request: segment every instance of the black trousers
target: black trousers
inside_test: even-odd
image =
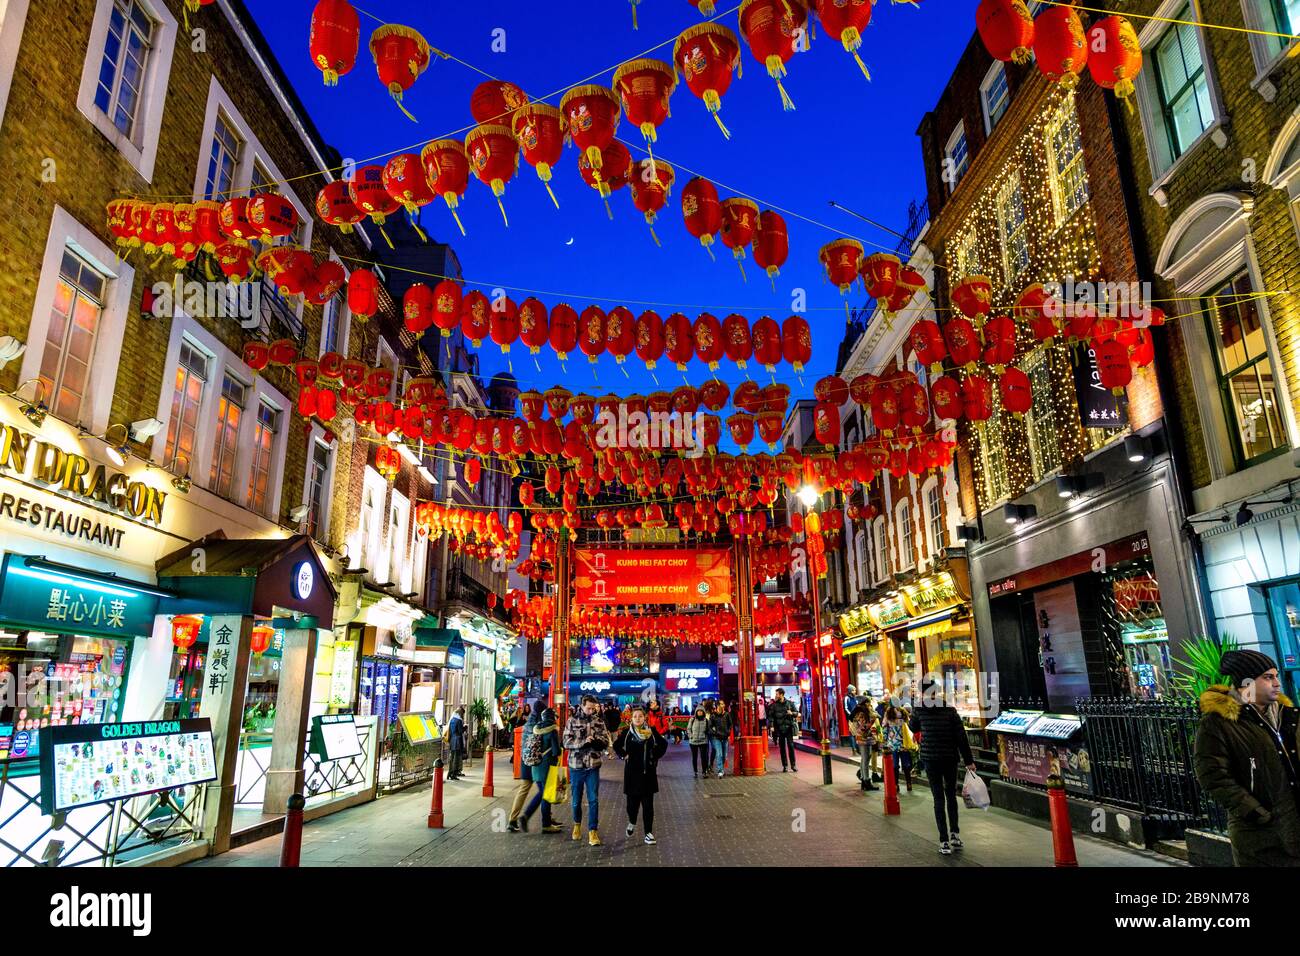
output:
[[[690,744],[692,764],[693,772],[703,772],[707,774],[709,767],[709,744],[706,742],[701,744],[694,743]]]
[[[463,751],[457,749],[453,749],[450,754],[448,773],[448,777],[454,777],[458,776],[462,773]]]
[[[654,793],[649,793],[638,796],[627,794],[627,811],[630,825],[636,825],[639,809],[643,812],[643,831],[648,834],[653,832],[654,807]]]
[[[950,832],[955,835],[959,830],[958,818],[957,781],[957,765],[955,761],[925,761],[925,767],[933,798],[935,817],[941,843],[949,840]]]
[[[783,768],[787,766],[787,759],[789,767],[795,767],[795,754],[794,737],[793,733],[789,732],[783,733],[779,731],[776,735],[780,757]]]

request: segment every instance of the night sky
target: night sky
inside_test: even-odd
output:
[[[703,104],[680,82],[672,98],[672,116],[661,126],[654,154],[674,165],[677,183],[655,229],[664,245],[657,248],[626,187],[610,197],[614,218],[578,174],[576,149],[568,146],[551,182],[561,208],[557,210],[526,161],[506,187],[507,229],[489,188],[472,179],[459,211],[468,235],[462,237],[440,199],[423,210],[421,223],[432,238],[453,244],[469,288],[502,288],[518,303],[533,290],[548,307],[563,299],[580,310],[589,303],[669,312],[770,315],[779,322],[790,314],[793,290],[805,288],[815,353],[801,385],[788,365],[777,366],[777,379],[790,383],[795,397],[809,397],[815,378],[832,371],[845,320],[842,297],[824,280],[817,249],[840,234],[857,238],[871,251],[894,248],[899,239],[827,205],[831,198],[900,232],[906,228],[909,201],[925,197],[917,128],[924,113],[934,105],[973,29],[973,4],[946,0],[913,6],[879,1],[860,52],[873,77],[869,84],[841,45],[818,30],[809,50],[793,57],[784,84],[797,109],[784,113],[775,84],[742,42],[743,72],[723,98],[722,117],[732,135],[726,141]],[[639,30],[633,30],[631,6],[621,0],[424,3],[364,0],[358,10],[419,30],[431,44],[556,106],[564,90],[580,81],[610,85],[614,66],[643,54],[670,62],[675,35],[703,19],[688,0],[644,0],[638,8]],[[367,43],[377,21],[362,14],[362,43],[356,67],[333,88],[324,87],[306,49],[313,0],[250,0],[249,6],[326,140],[355,161],[378,160],[444,136],[465,137],[471,92],[485,77],[456,62],[435,58],[403,100],[418,124],[404,117],[378,81]],[[681,219],[680,190],[695,172],[715,181],[722,199],[740,192],[823,224],[827,229],[785,213],[792,250],[773,291],[767,275],[747,256],[744,282],[729,250],[715,242],[716,263],[686,231]],[[567,370],[544,348],[539,371],[525,348],[515,345],[512,368],[524,388],[561,384],[591,393],[649,391],[658,387],[634,355],[627,361],[628,378],[607,355],[593,371],[583,355],[570,356]],[[488,341],[481,351],[485,373],[506,367],[499,350]],[[659,386],[682,385],[682,375],[664,360],[657,371]],[[618,132],[624,142],[641,144],[641,133],[624,118]],[[733,386],[747,374],[724,361],[719,375]],[[493,30],[504,29],[506,52],[492,52]],[[696,361],[686,375],[698,385],[708,372]],[[752,361],[748,370],[762,383],[771,378]],[[734,11],[719,21],[738,32]],[[864,295],[857,289],[849,301],[860,305]]]

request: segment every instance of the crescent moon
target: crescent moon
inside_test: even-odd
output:
[[[570,246],[574,244],[574,240],[573,236],[566,241],[566,246]]]

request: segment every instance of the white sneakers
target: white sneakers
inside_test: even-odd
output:
[[[651,833],[647,833],[644,838],[644,843],[647,845],[655,845],[657,842],[653,834]]]
[[[943,855],[951,855],[953,851],[949,841],[941,841],[939,844],[939,852]]]
[[[950,837],[949,843],[952,849],[955,851],[961,850],[964,845],[959,835],[955,832],[953,832]]]
[[[626,828],[626,836],[630,838],[634,835],[635,828],[635,824],[629,823]]]

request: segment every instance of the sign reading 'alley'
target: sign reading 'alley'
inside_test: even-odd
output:
[[[575,604],[591,606],[613,606],[635,604],[709,605],[728,604],[731,600],[730,555],[727,549],[647,549],[625,550],[596,548],[576,550]]]

